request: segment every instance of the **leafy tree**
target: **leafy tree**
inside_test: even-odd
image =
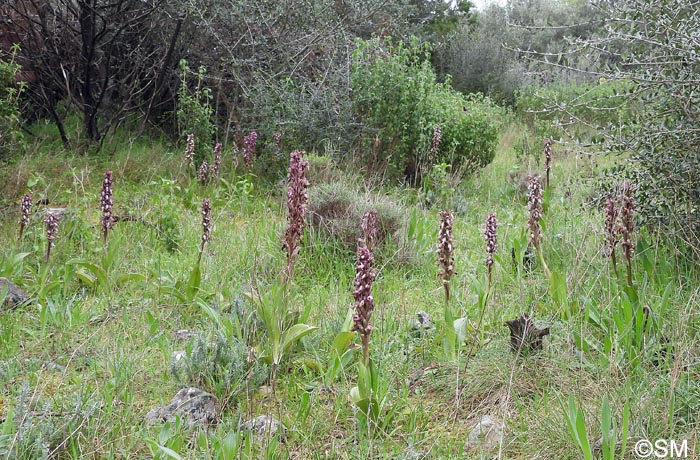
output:
[[[700,28],[700,11],[696,0],[591,0],[591,6],[605,22],[601,34],[575,40],[568,54],[598,57],[599,67],[591,72],[602,84],[614,84],[626,88],[626,105],[634,108],[636,116],[625,117],[617,122],[598,123],[593,116],[582,116],[574,100],[556,104],[563,115],[577,116],[604,135],[604,148],[625,153],[623,166],[612,171],[617,181],[622,176],[631,177],[637,186],[636,196],[640,214],[651,229],[663,229],[662,233],[684,240],[696,255],[700,255],[700,135],[700,78],[700,37],[697,32]],[[571,59],[567,62],[552,60],[546,54],[538,53],[538,61],[562,69],[587,70]],[[620,95],[616,92],[610,100],[613,108]]]
[[[507,104],[514,104],[515,92],[521,87],[536,84],[544,84],[556,81],[586,81],[588,76],[579,70],[588,69],[595,63],[586,61],[581,55],[574,58],[567,50],[571,41],[578,37],[591,37],[600,27],[597,12],[591,8],[587,1],[529,0],[510,0],[505,7],[494,4],[481,11],[463,16],[449,32],[433,40],[435,47],[433,62],[440,75],[451,75],[454,87],[464,93],[481,92]],[[563,65],[554,67],[529,58],[536,51],[540,56]]]

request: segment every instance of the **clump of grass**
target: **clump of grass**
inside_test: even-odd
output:
[[[392,241],[399,243],[405,230],[405,223],[404,218],[408,213],[402,204],[388,196],[370,192],[364,194],[364,199],[357,199],[364,193],[345,182],[341,181],[312,187],[309,190],[309,224],[318,234],[335,241],[345,250],[349,252],[356,250],[357,240],[364,237],[362,230],[357,224],[368,211],[375,209],[378,223],[375,237],[372,248],[375,253],[380,250],[385,242]]]
[[[215,333],[211,336],[199,335],[193,339],[187,351],[187,355],[171,362],[170,370],[173,377],[179,384],[190,386],[194,385],[219,395],[223,394],[230,398],[234,397],[243,392],[259,387],[264,381],[268,374],[268,370],[257,360],[249,360],[250,350],[239,339],[227,337],[219,333]]]

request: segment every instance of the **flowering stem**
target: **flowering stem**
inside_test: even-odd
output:
[[[546,188],[549,188],[550,184],[550,175],[552,160],[552,139],[548,138],[545,142],[545,146],[544,150],[545,156],[546,181]]]
[[[23,236],[24,232],[28,226],[30,221],[31,215],[31,208],[32,204],[31,199],[31,194],[27,192],[23,197],[21,201],[20,212],[20,228],[19,232],[18,243],[20,242]]]
[[[202,228],[201,243],[197,263],[199,264],[201,260],[206,243],[210,240],[211,234],[211,203],[209,199],[203,199],[201,206],[202,224]]]
[[[632,269],[632,262],[631,260],[634,249],[633,235],[634,229],[634,207],[633,186],[629,180],[624,180],[622,187],[622,194],[620,198],[621,205],[620,208],[620,221],[619,232],[621,235],[621,244],[627,267],[627,282],[630,288],[633,288]]]
[[[300,244],[305,224],[305,218],[308,199],[307,188],[309,184],[306,178],[306,171],[308,167],[308,161],[303,158],[305,151],[295,151],[290,154],[290,161],[288,173],[288,198],[287,205],[288,211],[287,215],[288,227],[285,233],[283,243],[283,247],[286,251],[287,257],[287,265],[282,277],[284,281],[292,280],[296,256],[300,248]]]
[[[109,170],[104,173],[103,183],[100,197],[102,216],[101,222],[103,230],[103,248],[106,248],[108,233],[113,226],[114,220],[112,213],[113,201],[113,194],[112,185],[113,187],[112,171]]]
[[[453,212],[444,210],[439,213],[440,221],[438,237],[438,263],[441,267],[440,271],[445,297],[445,303],[446,309],[449,304],[450,296],[450,280],[455,271],[453,251],[453,238],[452,233],[453,219]]]
[[[51,250],[55,245],[55,241],[57,237],[59,220],[58,216],[54,214],[48,214],[45,219],[46,229],[47,243],[46,262],[48,263],[50,259],[51,254]]]
[[[371,314],[374,308],[374,304],[372,292],[372,285],[376,277],[376,271],[372,266],[374,262],[374,258],[371,250],[365,245],[361,245],[358,249],[353,296],[355,300],[355,313],[353,316],[353,326],[352,330],[359,333],[361,338],[363,351],[363,363],[369,367],[369,341],[371,333],[374,327],[370,322]]]

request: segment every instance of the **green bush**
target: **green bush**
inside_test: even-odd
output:
[[[200,67],[196,75],[196,85],[190,89],[187,76],[191,72],[185,60],[180,60],[181,78],[180,87],[178,94],[177,122],[180,139],[184,141],[189,134],[195,134],[195,165],[199,166],[203,160],[209,158],[214,146],[212,142],[215,129],[215,125],[212,123],[213,109],[210,104],[213,96],[210,89],[204,85],[204,79],[206,75],[205,67]]]
[[[472,172],[490,162],[494,157],[503,111],[486,97],[479,95],[465,96],[451,88],[449,78],[444,82],[439,82],[429,60],[429,49],[414,39],[408,44],[401,42],[394,44],[390,38],[358,41],[353,57],[352,76],[353,102],[355,112],[364,125],[363,142],[373,147],[366,149],[368,163],[374,167],[384,167],[392,177],[420,178],[423,172],[431,170],[433,164],[449,163],[455,171],[460,167],[466,172]],[[436,156],[431,154],[433,130],[436,125],[442,129],[442,140]]]
[[[21,141],[19,101],[19,97],[24,89],[24,83],[17,84],[15,77],[20,70],[20,66],[14,61],[19,48],[14,47],[11,54],[7,57],[0,51],[0,158],[9,153],[14,148],[20,145]]]

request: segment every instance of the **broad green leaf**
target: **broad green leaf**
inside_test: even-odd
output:
[[[201,272],[199,264],[195,264],[195,265],[190,273],[186,291],[188,301],[192,301],[199,290],[201,282]]]
[[[363,399],[361,396],[360,391],[358,386],[356,386],[351,388],[349,395],[351,401],[356,404],[361,400]]]
[[[567,292],[567,288],[566,275],[556,271],[552,271],[550,279],[550,294],[552,298],[557,305],[562,306],[566,305],[568,296]]]
[[[72,259],[67,262],[67,264],[77,265],[75,266],[81,267],[89,271],[93,276],[85,278],[94,278],[99,285],[106,286],[108,282],[108,278],[107,274],[102,267],[90,262],[82,260],[76,259]],[[80,274],[80,270],[76,270],[77,276],[82,279]],[[95,284],[94,280],[91,285],[93,288]],[[90,284],[87,281],[86,284]]]
[[[355,336],[355,332],[339,332],[336,336],[333,342],[332,349],[338,357],[342,356],[348,348],[349,344],[351,343]]]
[[[614,456],[615,440],[615,434],[613,430],[613,426],[611,412],[607,395],[604,395],[602,405],[601,425],[602,433],[602,452],[605,460],[613,460]]]
[[[461,345],[466,339],[468,330],[470,329],[469,322],[469,318],[465,317],[454,320],[453,325],[453,330],[457,336],[458,342]]]
[[[183,460],[181,456],[178,453],[167,447],[162,445],[158,445],[158,449],[165,453],[167,456],[173,459],[178,460]]]
[[[293,344],[304,336],[318,329],[317,327],[304,324],[296,324],[286,331],[285,331],[283,335],[282,346],[281,348],[282,352],[286,352]]]
[[[117,277],[116,282],[117,285],[121,285],[127,282],[132,281],[147,281],[147,277],[144,275],[137,273],[126,273],[128,274],[124,274]]]

